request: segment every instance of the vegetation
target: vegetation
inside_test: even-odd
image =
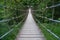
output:
[[[37,22],[39,24],[39,28],[42,30],[43,33],[43,32],[47,40],[60,40],[54,37],[51,33],[49,33],[44,27],[41,26],[44,25],[47,29],[51,30],[52,32],[55,33],[58,37],[60,37],[60,32],[59,31],[60,30],[60,22],[55,22],[57,21],[60,20],[60,16],[59,16],[60,15],[60,11],[59,11],[60,10],[60,6],[56,6],[56,7],[51,7],[52,6],[60,4],[60,0],[44,0],[40,2],[40,7],[39,6],[37,6],[38,8],[36,10],[38,10],[38,11],[33,11],[34,12],[33,16],[34,16],[35,19],[35,21],[37,18],[40,23]],[[56,20],[56,21],[52,21],[52,20]],[[41,25],[41,24],[43,24]],[[50,8],[49,7],[50,7]]]
[[[33,13],[34,18],[37,18],[35,20],[38,19],[40,23],[38,23],[40,27],[39,28],[41,28],[42,31],[45,35],[46,36],[47,40],[59,40],[55,38],[54,36],[49,33],[41,26],[40,23],[47,27],[49,29],[54,33],[60,37],[60,32],[59,32],[60,29],[59,29],[60,28],[59,26],[60,26],[60,23],[53,21],[52,20],[60,20],[60,11],[59,10],[60,10],[60,6],[56,6],[56,7],[51,7],[55,5],[57,5],[60,4],[60,0],[0,0],[0,21],[8,20],[8,19],[12,19],[8,21],[5,21],[5,22],[0,22],[0,36],[1,36],[10,30],[10,29],[15,28],[16,25],[18,25],[25,18],[25,16],[27,16],[27,11],[26,11],[30,6],[33,10],[36,10],[36,11],[32,11]],[[5,37],[2,39],[1,40],[14,40],[14,39],[16,35],[15,34],[17,34],[17,30],[19,29],[19,27],[17,27],[14,31],[7,35],[6,37],[9,37],[5,39]],[[52,19],[52,20],[48,20],[48,19]],[[46,17],[46,18],[43,18],[43,17]],[[24,12],[23,10],[25,10]],[[48,18],[47,20],[46,18]],[[16,30],[16,33],[15,33]],[[22,15],[24,15],[22,16]],[[21,16],[21,17],[20,16]],[[23,22],[22,22],[23,23]],[[21,25],[20,26],[21,26]],[[21,27],[20,27],[21,28]],[[14,32],[14,33],[13,32]],[[15,33],[15,34],[14,34]]]
[[[27,12],[26,14],[27,11],[23,11],[23,10],[27,10],[27,7],[24,6],[24,2],[22,2],[23,4],[20,3],[20,0],[0,0],[0,37],[1,37],[3,38],[0,38],[2,40],[15,40],[16,36],[17,36],[18,32],[21,28],[21,27],[23,24],[27,16]],[[6,35],[7,36],[2,37],[4,35],[8,32],[12,30],[10,29],[15,29],[13,31]],[[16,26],[17,26],[17,27],[16,28]]]

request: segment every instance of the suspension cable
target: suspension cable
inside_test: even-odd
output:
[[[22,15],[14,18],[13,16],[11,19],[9,19],[1,20],[0,23],[2,22],[6,22],[12,20],[19,18],[25,15],[25,14]]]
[[[26,15],[25,17],[21,22],[14,26],[16,27],[13,28],[11,29],[0,37],[0,39],[4,38],[6,36],[14,30],[14,28],[15,28],[19,25],[21,25],[21,23],[26,19]]]
[[[47,8],[45,9],[52,8],[60,6],[60,4],[57,4],[49,7],[45,7]]]
[[[49,29],[48,28],[47,29],[45,25],[41,24],[39,20],[35,18],[38,23],[45,29],[51,34],[59,40],[60,40],[60,37],[58,36]]]
[[[58,20],[53,20],[53,19],[42,16],[39,16],[35,15],[38,17],[44,18],[55,22],[60,23],[60,21]]]

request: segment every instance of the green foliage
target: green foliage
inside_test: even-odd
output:
[[[46,26],[46,28],[47,28],[57,35],[58,36],[60,37],[60,31],[59,33],[60,28],[59,30],[60,26],[60,23],[57,23],[47,19],[48,18],[56,20],[60,20],[60,6],[52,8],[47,8],[46,10],[46,7],[50,7],[55,5],[60,4],[60,0],[40,0],[42,1],[38,4],[40,5],[35,5],[38,7],[33,9],[37,10],[39,11],[34,11],[34,15],[33,13],[34,18],[39,20],[39,22],[45,26]],[[47,31],[46,30],[46,29],[44,29],[38,22],[39,26],[40,30],[41,29],[45,36],[47,40],[59,40],[56,38],[51,34]],[[44,19],[44,17],[45,17],[45,18]]]
[[[15,28],[15,30],[13,32],[10,33],[7,36],[3,37],[1,40],[14,40],[16,37],[20,28],[21,29],[21,25],[23,22],[21,24],[19,24],[22,20],[24,21],[26,16],[27,16],[27,14],[26,11],[22,11],[22,10],[27,10],[27,8],[26,5],[24,3],[26,2],[21,0],[0,0],[0,21],[10,19],[12,20],[6,21],[6,22],[2,22],[0,23],[0,37],[5,34],[5,33],[12,29],[12,28]],[[17,25],[17,28],[14,27]],[[12,19],[13,17],[14,19]],[[18,24],[20,25],[18,26]],[[24,19],[24,20],[23,19]]]
[[[21,10],[27,10],[28,8],[32,6],[32,8],[33,10],[40,10],[35,12],[34,12],[34,14],[33,14],[35,18],[36,18],[39,20],[45,25],[48,25],[48,27],[47,28],[51,29],[53,32],[57,33],[58,36],[60,33],[59,33],[59,29],[60,27],[57,28],[57,26],[54,26],[55,25],[49,24],[49,23],[52,23],[52,22],[44,18],[38,17],[38,16],[43,16],[43,17],[52,18],[52,19],[60,20],[60,6],[54,8],[51,8],[50,9],[48,8],[47,10],[46,7],[49,7],[54,5],[56,5],[60,3],[60,0],[0,0],[0,20],[5,20],[5,19],[12,19],[12,16],[13,18],[19,17],[20,18],[14,19],[7,22],[0,23],[0,27],[1,29],[0,30],[2,31],[0,32],[1,35],[0,36],[2,35],[9,30],[14,27],[11,27],[12,25],[17,25],[18,23],[21,22],[22,19],[25,18],[26,15],[26,11],[21,11]],[[49,38],[51,38],[51,37],[48,37],[49,36],[49,33],[46,34],[46,31],[44,32],[44,30],[42,29],[45,35],[46,34],[47,36],[46,36],[47,37],[47,40],[49,40]],[[11,39],[11,36],[7,39],[6,40],[9,40],[10,39],[10,40],[13,40],[14,38],[13,36],[12,39]],[[23,15],[23,14],[25,14],[24,16],[20,17],[19,16]],[[53,37],[51,40],[53,40],[54,37],[52,36]],[[54,28],[54,30],[52,30]],[[4,38],[3,40],[5,40]],[[28,7],[28,6],[30,6]],[[36,15],[38,15],[36,16]],[[45,23],[45,24],[44,23]],[[52,25],[52,26],[51,26]],[[52,27],[53,26],[53,27]],[[51,28],[50,27],[51,27]],[[56,27],[56,28],[55,28]],[[5,29],[4,28],[5,28]],[[52,28],[52,29],[51,29]],[[13,33],[12,34],[13,34]],[[10,34],[11,35],[11,34]],[[48,35],[47,34],[48,34]],[[14,36],[14,35],[13,35]]]

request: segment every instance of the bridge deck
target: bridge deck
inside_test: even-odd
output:
[[[22,29],[17,36],[16,40],[45,40],[45,38],[43,34],[36,24],[33,18],[31,13],[31,9],[29,9],[29,13],[27,18],[24,24]]]

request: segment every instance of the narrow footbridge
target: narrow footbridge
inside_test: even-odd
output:
[[[21,29],[18,35],[17,34],[17,39],[15,40],[45,40],[45,38],[43,34],[39,28],[38,27],[36,23],[33,18],[31,11],[31,9],[29,9],[28,17],[27,18],[23,26],[22,31]]]
[[[0,3],[0,40],[60,40],[60,0],[35,0],[37,1],[33,0],[29,1],[30,0],[1,0]]]

